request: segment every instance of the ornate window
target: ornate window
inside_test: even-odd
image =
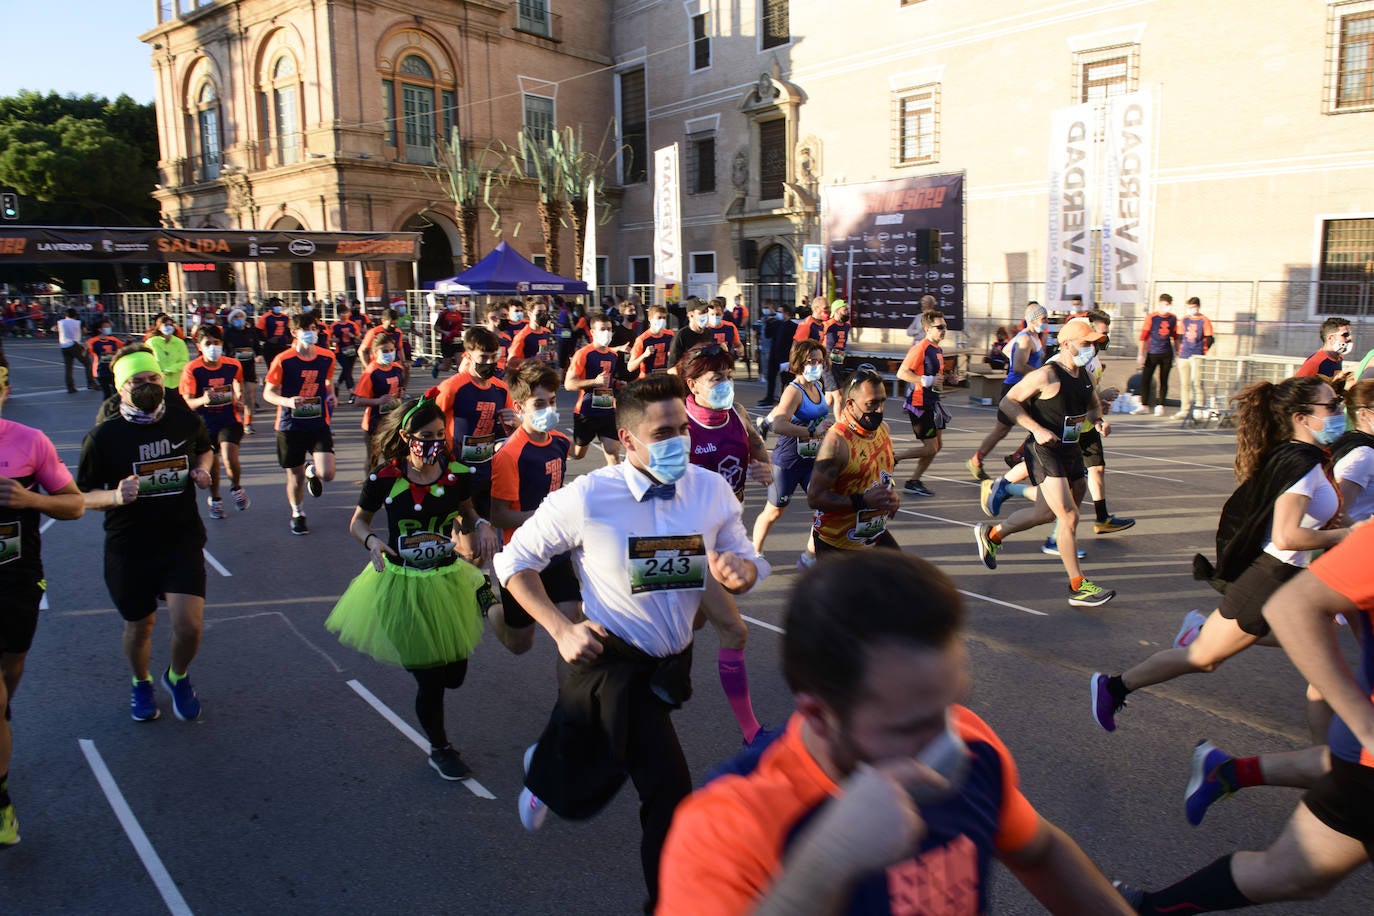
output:
[[[1374,4],[1365,0],[1333,4],[1330,8],[1328,82],[1333,84],[1328,91],[1327,113],[1367,110],[1374,108]]]
[[[796,288],[795,259],[791,251],[781,245],[773,245],[764,252],[759,264],[759,296],[762,302],[771,301],[779,305],[784,304],[790,307],[795,304]]]
[[[196,98],[196,129],[197,155],[201,180],[210,180],[219,178],[221,163],[220,115],[220,101],[213,83],[208,80],[202,84]]]
[[[301,157],[301,127],[298,103],[298,72],[294,59],[289,55],[282,55],[275,60],[269,75],[270,82],[259,95],[259,115],[262,134],[264,138],[264,164],[271,166],[295,164]]]

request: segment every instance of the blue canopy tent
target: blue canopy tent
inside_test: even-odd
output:
[[[589,291],[585,282],[565,278],[542,270],[502,241],[486,256],[471,268],[447,279],[436,281],[431,287],[437,292],[467,292],[480,295],[507,294],[552,294],[585,295]]]

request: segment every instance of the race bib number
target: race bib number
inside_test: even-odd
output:
[[[341,356],[350,358],[356,356],[357,352],[357,348],[354,346],[347,346],[342,348],[340,352]]]
[[[254,351],[250,348],[235,349],[234,356],[237,360],[242,361],[251,362],[255,357]]]
[[[560,329],[559,334],[560,338],[565,339],[572,339],[572,330],[564,328],[566,329]]]
[[[209,399],[208,404],[213,406],[232,403],[233,399],[233,392],[231,386],[218,386],[209,388],[207,392]]]
[[[1082,427],[1086,420],[1087,414],[1085,413],[1065,417],[1061,441],[1067,444],[1077,442],[1079,438]]]
[[[137,493],[140,498],[172,495],[182,492],[189,477],[189,460],[184,456],[137,462],[132,467],[139,480]]]
[[[818,439],[810,439],[812,440],[799,441],[797,447],[797,453],[800,458],[816,458],[822,441]]]
[[[432,568],[448,561],[454,556],[454,546],[452,540],[432,532],[419,532],[415,534],[399,537],[397,544],[397,552],[406,565],[422,569]]]
[[[593,388],[590,403],[592,408],[597,409],[613,409],[615,405],[614,392],[612,388]]]
[[[673,536],[628,537],[628,567],[632,594],[676,590],[703,590],[707,571],[707,560],[703,534]]]
[[[114,353],[106,353],[99,356],[99,365],[104,366],[108,366],[113,361]]]
[[[490,461],[503,440],[498,440],[494,434],[485,436],[464,436],[458,460],[466,465],[486,463]]]
[[[22,554],[21,539],[22,532],[21,521],[16,521],[0,523],[0,566],[20,559]]]
[[[880,509],[864,509],[857,513],[854,527],[847,534],[848,540],[869,544],[873,543],[885,531],[888,520],[887,511]]]
[[[312,397],[310,398],[297,398],[297,405],[291,409],[291,416],[296,419],[309,419],[318,418],[323,415],[323,406],[321,397]]]

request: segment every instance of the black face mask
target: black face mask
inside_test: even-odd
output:
[[[879,410],[859,414],[855,419],[859,426],[865,430],[871,432],[876,430],[882,425],[884,417],[883,412]]]
[[[495,363],[477,363],[475,362],[471,364],[471,371],[474,376],[480,379],[485,380],[492,378],[496,374],[497,367]]]
[[[133,387],[130,392],[130,400],[134,407],[146,413],[152,413],[162,404],[166,391],[161,383],[145,383]]]

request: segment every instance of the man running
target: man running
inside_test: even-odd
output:
[[[258,381],[257,366],[257,356],[261,348],[259,332],[255,326],[248,322],[246,311],[239,306],[229,311],[227,322],[223,329],[225,352],[239,362],[243,373],[243,415],[244,435],[249,436],[254,435],[253,418],[255,412]]]
[[[335,477],[334,445],[330,423],[336,404],[332,378],[335,360],[331,352],[317,346],[316,319],[312,313],[298,312],[291,316],[295,339],[292,347],[276,356],[267,373],[264,399],[278,408],[276,422],[278,463],[286,471],[286,491],[292,515],[290,525],[293,534],[303,536],[310,532],[302,505],[305,488],[314,497],[322,496],[324,484]]]
[[[706,326],[709,340],[721,345],[737,359],[742,358],[744,354],[743,344],[737,327],[725,317],[725,299],[718,297],[709,303]]]
[[[635,339],[626,367],[630,373],[638,372],[640,378],[646,377],[654,372],[667,370],[668,364],[668,354],[675,333],[667,328],[668,313],[665,306],[655,305],[648,309],[648,329]]]
[[[1296,372],[1296,376],[1314,376],[1321,375],[1333,380],[1342,373],[1343,358],[1354,350],[1350,321],[1346,318],[1333,316],[1324,320],[1319,331],[1323,344],[1322,348],[1310,356]]]
[[[111,596],[125,623],[122,644],[133,675],[129,713],[136,722],[152,721],[160,716],[150,672],[151,641],[159,598],[165,598],[172,623],[171,657],[159,683],[171,694],[175,715],[184,722],[198,719],[202,708],[187,672],[200,644],[206,580],[203,550],[207,535],[196,504],[195,488],[208,489],[215,455],[204,423],[193,411],[165,401],[166,391],[157,358],[145,344],[122,349],[111,365],[120,399],[119,412],[90,430],[83,443],[77,479],[87,509],[105,512],[104,577]]]
[[[292,338],[290,317],[285,313],[280,298],[272,297],[266,301],[267,309],[256,321],[256,329],[259,333],[260,345],[264,362],[269,368],[277,356],[290,347]]]
[[[566,375],[564,389],[579,393],[575,407],[572,457],[579,460],[584,457],[593,441],[600,441],[608,466],[618,463],[620,454],[615,415],[615,390],[623,384],[616,379],[621,354],[611,349],[612,323],[607,315],[597,314],[588,318],[593,342],[575,353]]]
[[[225,356],[221,331],[216,325],[202,325],[197,334],[200,355],[183,369],[179,390],[189,407],[198,413],[205,424],[214,449],[219,453],[224,471],[231,483],[231,497],[236,509],[244,512],[251,503],[241,485],[240,444],[244,435],[243,414],[243,372],[240,363],[234,358]],[[220,463],[212,463],[210,493],[208,503],[210,519],[223,519],[225,515],[220,493]]]
[[[704,300],[692,296],[685,305],[689,325],[678,329],[675,333],[668,352],[668,367],[674,367],[684,354],[699,344],[708,342],[713,338],[708,326],[709,304]]]
[[[87,341],[86,348],[90,363],[90,373],[95,382],[99,384],[103,398],[111,398],[115,393],[113,379],[109,366],[116,352],[123,346],[123,342],[112,334],[112,328],[108,319],[101,319],[98,333]]]
[[[439,337],[440,358],[433,365],[431,372],[433,378],[437,378],[442,371],[456,371],[463,347],[461,338],[464,328],[464,321],[459,302],[455,296],[448,296],[443,309],[436,317],[434,323],[434,331]]]
[[[897,372],[898,379],[908,384],[909,391],[905,406],[917,444],[895,455],[895,461],[916,460],[916,466],[903,488],[905,492],[921,497],[931,497],[935,494],[923,484],[922,477],[942,448],[942,431],[948,422],[948,414],[941,401],[938,387],[944,376],[944,365],[941,344],[947,332],[947,322],[942,312],[929,310],[920,317],[925,336],[913,345]]]
[[[452,455],[473,471],[472,499],[479,516],[490,520],[491,496],[491,459],[506,439],[507,431],[518,425],[508,390],[503,382],[495,378],[500,340],[485,327],[471,327],[464,334],[465,362],[467,369],[447,379],[439,386],[438,405],[445,416]]]

